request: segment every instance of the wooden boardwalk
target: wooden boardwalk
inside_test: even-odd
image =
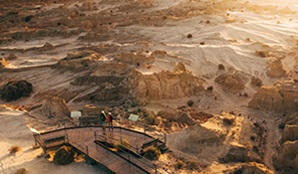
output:
[[[113,131],[109,132],[107,128],[104,132],[101,126],[88,126],[84,127],[79,127],[65,128],[38,134],[34,134],[35,141],[46,151],[49,148],[56,146],[60,146],[67,143],[77,149],[96,162],[102,165],[113,173],[121,174],[138,173],[138,174],[145,173],[159,173],[155,164],[139,155],[139,153],[144,148],[153,144],[164,144],[161,140],[152,137],[144,133],[119,127],[114,127]],[[111,145],[115,145],[119,148],[112,147]]]

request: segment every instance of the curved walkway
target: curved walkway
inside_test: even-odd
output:
[[[114,127],[113,131],[109,132],[107,128],[103,131],[102,127],[96,126],[88,126],[84,127],[74,127],[61,129],[38,134],[34,134],[35,141],[45,150],[55,146],[60,146],[64,144],[68,144],[79,150],[98,163],[102,165],[111,171],[111,173],[123,174],[134,173],[157,173],[156,166],[150,161],[140,156],[139,153],[142,149],[154,144],[163,144],[163,142],[144,133],[120,127]],[[114,144],[121,145],[122,148],[115,148],[108,146]]]

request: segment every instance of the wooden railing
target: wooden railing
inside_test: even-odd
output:
[[[100,135],[104,132],[94,131],[94,139],[95,143],[104,147],[112,153],[116,154],[116,155],[120,156],[129,162],[134,164],[138,166],[142,169],[145,170],[144,168],[148,168],[156,173],[168,173],[160,169],[157,169],[157,166],[149,160],[140,155],[139,156],[139,151],[143,148],[145,148],[153,144],[160,142],[164,143],[158,138],[154,138],[150,135],[149,135],[144,132],[140,132],[133,130],[121,127],[114,127],[114,129],[121,129],[118,131],[124,130],[137,133],[137,134],[141,134],[144,136],[152,138],[153,140],[149,142],[145,143],[140,147],[136,145],[134,146],[126,142],[125,145],[122,141],[122,137],[115,138],[109,137],[105,135]],[[66,132],[65,135],[61,135],[44,140],[43,140],[41,136],[44,135],[65,130],[85,128],[101,128],[101,126],[77,126],[75,127],[66,127],[59,129],[46,132],[39,134],[34,134],[35,141],[37,141],[43,148],[47,148],[49,144],[61,141],[65,144],[69,144],[76,148],[82,152],[89,156],[89,150],[88,146],[83,143],[79,143],[69,137]],[[118,144],[120,146],[117,149],[118,153],[110,150],[108,146],[101,142],[109,143],[114,145]],[[166,138],[164,135],[164,141]]]

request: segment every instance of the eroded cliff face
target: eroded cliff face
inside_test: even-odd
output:
[[[274,165],[278,172],[283,173],[287,173],[291,174],[294,173],[298,173],[298,120],[297,122],[298,116],[298,112],[295,112],[291,114],[284,115],[283,123],[280,124],[280,128],[283,128],[282,132],[282,136],[279,142],[280,143],[280,147],[279,147],[275,158],[274,159]]]
[[[233,73],[230,72],[223,74],[215,78],[215,82],[220,85],[225,92],[235,93],[243,91],[245,89],[245,85],[242,79],[240,74],[238,73]]]
[[[281,81],[276,83],[272,86],[262,86],[253,97],[251,101],[249,102],[249,106],[258,109],[266,111],[274,111],[283,112],[298,111],[298,81],[296,80],[292,80],[288,81]]]
[[[172,99],[178,99],[178,98],[194,96],[201,94],[204,90],[203,85],[203,80],[193,75],[187,71],[177,71],[173,72],[169,71],[162,71],[162,72],[150,74],[143,74],[136,71],[135,80],[132,84],[131,94],[135,97],[138,102],[143,103],[147,103],[151,100]]]
[[[298,173],[298,140],[294,141],[287,141],[281,145],[278,155],[278,156],[275,162],[275,166],[277,170],[280,170],[286,173],[292,174],[297,173]]]
[[[284,70],[283,66],[282,61],[277,59],[278,60],[275,60],[269,63],[267,67],[267,73],[268,77],[277,78],[285,77],[287,72]]]

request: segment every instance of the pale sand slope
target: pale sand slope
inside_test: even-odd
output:
[[[23,112],[12,110],[1,106],[0,113],[0,174],[11,174],[15,173],[18,169],[25,168],[31,174],[42,174],[40,173],[53,174],[79,173],[90,174],[97,174],[103,172],[98,167],[89,165],[85,163],[72,163],[69,165],[63,166],[59,166],[54,164],[43,157],[39,158],[36,157],[42,153],[42,148],[33,149],[34,141],[31,130],[26,126],[26,122],[22,116]],[[9,154],[8,149],[12,146],[19,146],[23,149],[14,155],[13,154]]]
[[[129,26],[127,30],[138,32],[147,37],[152,38],[152,42],[147,49],[152,50],[165,50],[168,54],[179,57],[177,59],[167,60],[158,60],[155,64],[156,71],[171,69],[173,61],[182,61],[192,72],[198,76],[211,77],[215,77],[218,64],[222,64],[227,67],[231,67],[235,69],[258,77],[265,81],[265,84],[270,84],[274,81],[267,79],[266,70],[267,63],[273,58],[262,58],[255,53],[258,50],[265,50],[272,51],[277,58],[281,57],[295,47],[298,36],[297,28],[298,24],[295,18],[298,14],[287,15],[257,14],[251,11],[239,12],[241,11],[228,11],[229,16],[213,15],[209,15],[195,16],[190,18],[169,22],[165,26],[159,27],[133,26]],[[188,39],[187,35],[192,33],[192,38]],[[211,24],[205,24],[208,19]],[[204,41],[204,45],[199,44]]]

